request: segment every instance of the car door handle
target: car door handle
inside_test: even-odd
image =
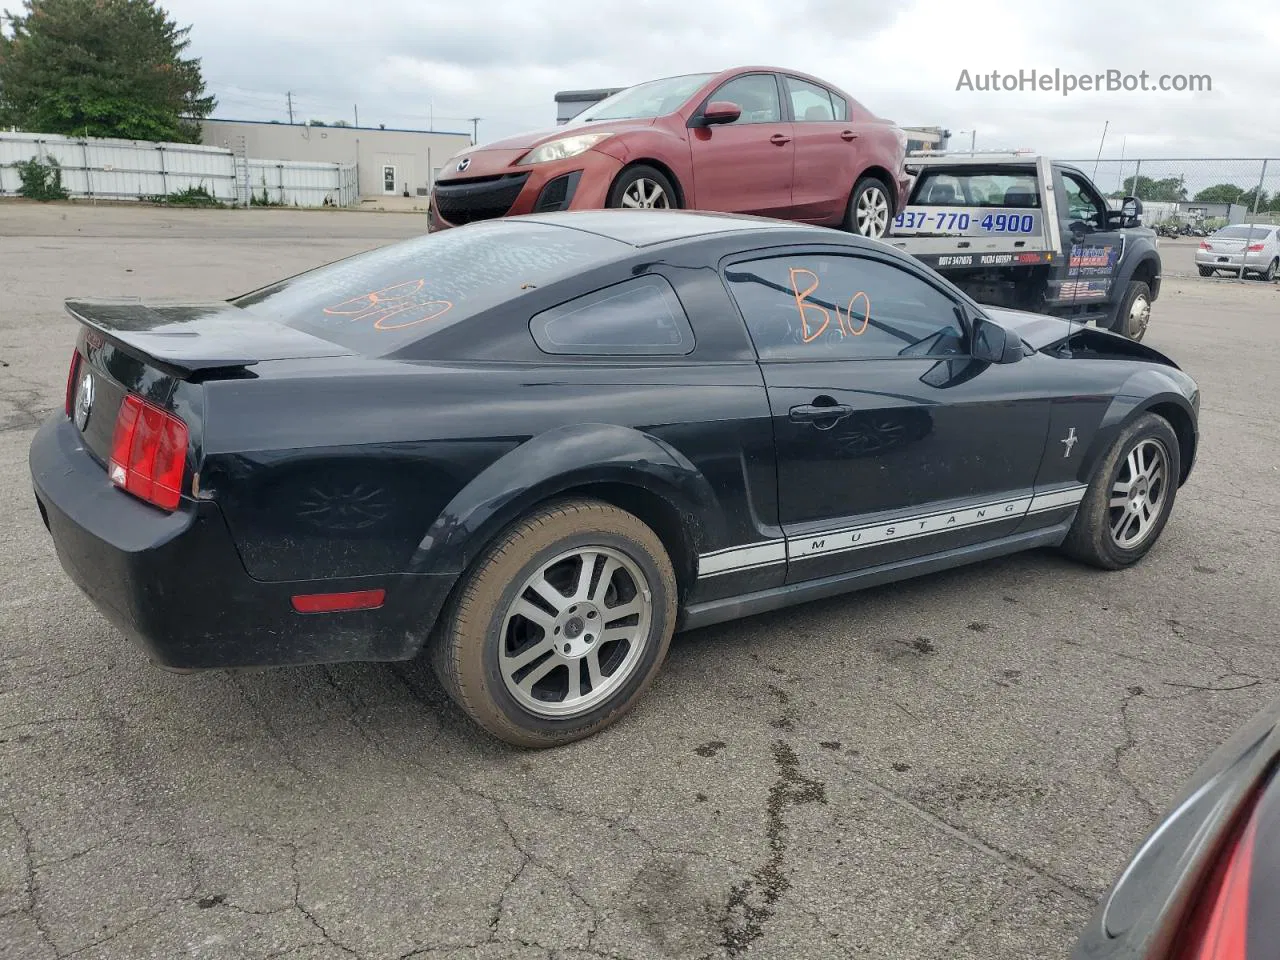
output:
[[[840,135],[842,140],[851,141],[857,138],[859,135],[855,132],[851,130],[845,130]]]
[[[853,414],[854,410],[851,406],[842,404],[831,404],[825,405],[807,404],[790,408],[789,417],[792,422],[799,423],[812,423],[820,429],[829,429],[841,420]]]
[[[782,134],[775,134],[770,137],[770,142],[776,145],[783,145],[790,142],[791,138]]]

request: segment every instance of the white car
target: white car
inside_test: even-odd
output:
[[[1209,277],[1219,270],[1235,276],[1241,276],[1242,261],[1244,276],[1253,275],[1272,282],[1280,271],[1280,226],[1268,224],[1238,224],[1224,227],[1202,240],[1195,254],[1196,264],[1201,277]]]

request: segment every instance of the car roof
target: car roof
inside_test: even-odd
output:
[[[605,209],[557,212],[506,218],[507,222],[537,223],[574,229],[600,236],[636,247],[646,247],[712,235],[737,232],[777,233],[798,231],[829,232],[828,228],[755,216],[698,211]]]

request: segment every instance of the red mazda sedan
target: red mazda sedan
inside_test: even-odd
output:
[[[640,83],[599,102],[565,125],[472,148],[452,157],[433,186],[429,214],[429,230],[503,216],[589,208],[682,208],[756,215],[845,228],[869,237],[881,237],[905,199],[908,181],[903,170],[906,134],[893,123],[875,116],[846,93],[809,75],[767,67],[742,67],[715,74],[693,74]]]

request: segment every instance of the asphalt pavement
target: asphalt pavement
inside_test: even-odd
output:
[[[0,569],[0,957],[24,958],[518,958],[1015,958],[1064,956],[1098,898],[1198,762],[1277,693],[1280,535],[1280,285],[1167,279],[1147,337],[1200,380],[1204,398],[1200,460],[1159,545],[1138,568],[1104,575],[1044,552],[1007,559],[680,636],[655,687],[627,719],[592,740],[548,753],[511,750],[481,735],[448,702],[422,662],[177,676],[155,669],[99,616],[62,573],[31,494],[26,455],[36,424],[60,406],[76,328],[60,304],[72,295],[226,297],[319,263],[423,231],[421,216],[272,210],[195,212],[0,203]]]

